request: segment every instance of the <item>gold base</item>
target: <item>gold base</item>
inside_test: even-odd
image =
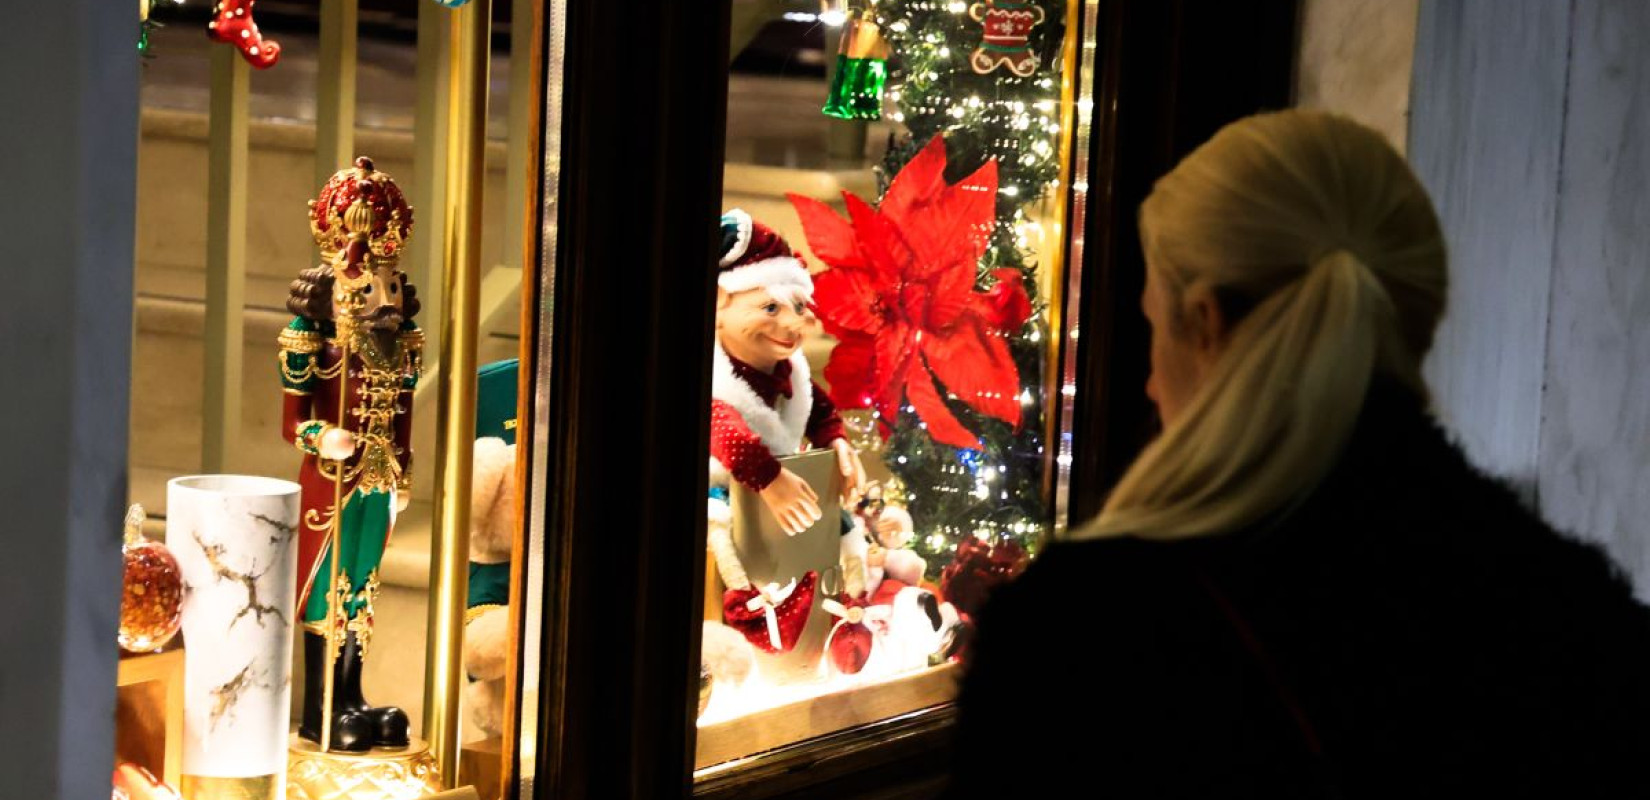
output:
[[[414,738],[408,747],[395,749],[375,749],[366,753],[323,752],[319,745],[294,734],[290,738],[286,800],[412,800],[441,791],[441,782],[438,768],[426,742]]]
[[[203,776],[184,774],[182,778],[181,795],[190,800],[279,800],[279,775],[273,775],[231,778]]]

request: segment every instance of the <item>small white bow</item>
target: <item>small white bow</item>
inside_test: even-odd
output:
[[[747,611],[763,610],[771,645],[775,651],[782,650],[782,645],[775,607],[788,598],[795,590],[797,581],[794,577],[784,586],[774,583],[770,583],[758,589],[758,594],[746,602]]]

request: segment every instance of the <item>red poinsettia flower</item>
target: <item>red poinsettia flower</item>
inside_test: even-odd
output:
[[[992,233],[998,182],[994,159],[954,185],[944,181],[946,154],[943,138],[937,136],[898,173],[877,209],[846,191],[847,221],[818,200],[790,194],[813,254],[830,268],[815,279],[815,308],[826,329],[840,341],[825,370],[833,401],[844,408],[876,408],[887,432],[903,402],[909,402],[934,440],[958,448],[978,448],[978,438],[958,421],[942,400],[941,389],[981,414],[1017,425],[1020,417],[1018,373],[1007,345],[1007,335],[1024,324],[1032,311],[1017,269],[996,269],[994,285],[987,291],[976,290],[977,266]]]

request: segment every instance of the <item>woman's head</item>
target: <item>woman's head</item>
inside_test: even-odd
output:
[[[1382,374],[1424,395],[1420,366],[1442,312],[1447,282],[1442,232],[1427,195],[1410,169],[1379,133],[1344,118],[1316,112],[1288,111],[1251,117],[1227,126],[1161,179],[1140,209],[1140,228],[1148,275],[1142,302],[1153,329],[1151,395],[1165,421],[1164,433],[1128,471],[1090,532],[1175,537],[1235,530],[1279,509],[1308,492],[1332,466],[1354,425],[1372,377]]]

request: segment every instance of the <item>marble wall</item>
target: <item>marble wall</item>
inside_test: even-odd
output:
[[[1549,289],[1558,203],[1568,21],[1567,4],[1535,0],[1512,2],[1429,2],[1423,5],[1416,49],[1410,160],[1432,196],[1445,229],[1452,267],[1448,307],[1425,372],[1444,422],[1458,434],[1477,464],[1514,481],[1532,498],[1538,469]]]
[[[1650,597],[1650,54],[1642,39],[1650,27],[1650,5],[1636,0],[1575,0],[1571,17],[1567,101],[1563,132],[1563,157],[1552,272],[1538,494],[1544,511],[1557,525],[1604,542],[1637,579],[1641,595]]]
[[[1428,370],[1440,413],[1476,462],[1519,483],[1528,498],[1560,528],[1603,544],[1635,578],[1641,596],[1650,597],[1650,357],[1650,137],[1650,53],[1633,39],[1650,27],[1650,7],[1635,0],[1428,0],[1421,5],[1415,56],[1410,157],[1436,200],[1451,246],[1452,284],[1449,310]]]
[[[1402,152],[1405,148],[1410,96],[1411,66],[1414,53],[1419,0],[1302,0],[1300,12],[1300,41],[1296,77],[1296,105],[1344,113],[1384,133]]]

